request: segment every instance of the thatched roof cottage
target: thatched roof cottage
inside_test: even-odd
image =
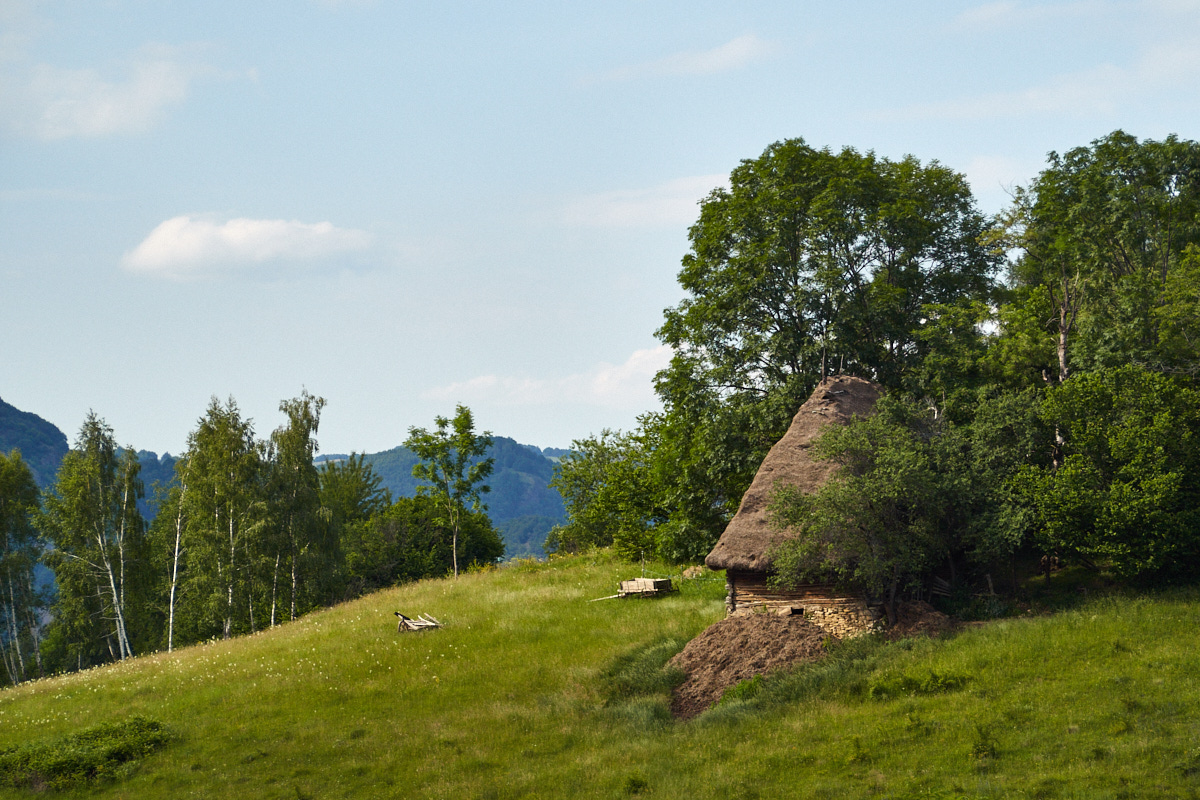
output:
[[[882,615],[879,607],[868,605],[862,597],[837,592],[832,585],[815,584],[784,591],[769,586],[771,547],[786,540],[787,534],[771,526],[766,509],[776,485],[796,486],[806,493],[815,493],[829,478],[837,466],[814,459],[810,453],[811,444],[828,424],[847,424],[852,418],[870,415],[881,393],[877,384],[857,377],[839,376],[823,379],[795,416],[787,432],[769,451],[741,502],[739,509],[706,559],[708,568],[727,571],[727,613],[732,614],[768,611],[780,613],[800,612],[833,634],[844,638],[876,628]]]

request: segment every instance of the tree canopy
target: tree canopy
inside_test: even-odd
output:
[[[418,494],[434,497],[452,532],[452,556],[454,577],[458,575],[458,542],[464,519],[469,512],[480,512],[486,509],[480,497],[491,489],[483,482],[492,472],[494,464],[493,458],[483,458],[493,441],[490,432],[475,435],[473,415],[468,407],[458,405],[453,419],[439,416],[435,418],[435,431],[413,426],[404,445],[422,460],[413,467],[413,476],[428,484],[418,489]]]

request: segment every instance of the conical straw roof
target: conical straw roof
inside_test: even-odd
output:
[[[777,485],[796,486],[806,493],[814,493],[828,480],[836,465],[814,459],[809,449],[826,425],[846,424],[854,417],[864,417],[871,414],[880,395],[879,386],[867,380],[846,375],[823,379],[795,416],[787,432],[769,451],[742,500],[737,512],[706,559],[706,564],[712,569],[766,572],[771,566],[768,554],[772,546],[787,539],[786,535],[775,529],[769,523],[767,511],[772,492]]]

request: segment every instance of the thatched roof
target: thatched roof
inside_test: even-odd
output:
[[[785,536],[768,523],[767,508],[771,494],[777,484],[795,486],[807,493],[815,493],[827,480],[835,467],[832,463],[815,460],[809,453],[811,445],[825,426],[832,423],[845,424],[853,417],[865,417],[872,412],[881,392],[877,385],[861,378],[838,376],[824,379],[798,411],[785,435],[771,448],[742,499],[739,509],[706,559],[709,568],[764,572],[770,569],[768,552],[773,545],[784,540]]]

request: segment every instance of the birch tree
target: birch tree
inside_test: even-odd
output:
[[[39,634],[40,599],[35,589],[32,569],[39,551],[32,519],[38,508],[38,492],[31,470],[15,449],[9,454],[0,453],[0,596],[0,639],[5,673],[12,684],[42,674]]]
[[[312,461],[318,447],[315,438],[325,400],[303,391],[300,397],[281,402],[279,409],[287,415],[288,422],[272,433],[270,444],[270,475],[268,493],[274,531],[270,621],[273,626],[277,621],[278,580],[283,559],[288,583],[288,618],[293,619],[311,607],[321,593],[314,584],[333,571],[337,558],[336,540],[324,534],[329,533],[320,516],[320,476]]]
[[[74,448],[65,457],[52,490],[45,495],[41,525],[53,548],[45,558],[56,574],[59,596],[52,611],[57,629],[66,633],[67,644],[82,659],[88,640],[101,641],[110,659],[121,660],[135,654],[130,632],[130,608],[139,608],[144,598],[137,596],[140,573],[148,566],[144,558],[145,530],[136,502],[144,495],[136,453],[131,446],[119,451],[111,427],[93,412],[88,413]]]
[[[196,429],[189,435],[186,459],[187,489],[183,497],[180,536],[188,538],[186,570],[187,595],[194,636],[201,638],[218,633],[226,639],[238,632],[256,630],[262,621],[262,575],[264,558],[261,538],[264,526],[263,475],[263,453],[250,420],[243,417],[232,397],[223,405],[214,397]]]

